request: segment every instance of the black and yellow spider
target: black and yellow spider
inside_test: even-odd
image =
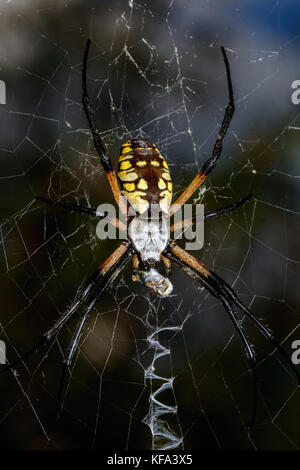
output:
[[[255,353],[234,311],[235,307],[241,310],[256,326],[265,337],[275,342],[272,332],[244,305],[231,287],[215,273],[168,238],[166,222],[192,196],[216,165],[221,154],[223,142],[235,109],[229,63],[224,47],[221,48],[225,65],[229,95],[229,100],[218,136],[211,156],[179,198],[171,204],[172,194],[172,183],[167,163],[155,145],[148,140],[138,139],[129,140],[122,145],[119,161],[118,176],[114,170],[110,159],[106,152],[94,119],[94,109],[87,92],[87,63],[91,39],[88,39],[84,53],[82,75],[82,101],[94,142],[95,148],[98,153],[116,202],[123,213],[128,215],[128,237],[89,278],[79,293],[73,304],[56,322],[53,327],[44,334],[39,344],[45,343],[55,337],[68,320],[82,307],[82,313],[77,327],[67,351],[64,367],[65,373],[71,363],[85,325],[96,303],[129,260],[133,258],[133,280],[139,280],[157,294],[163,296],[169,295],[172,290],[172,284],[167,277],[172,261],[178,264],[188,275],[197,280],[214,296],[219,299],[238,333],[251,363],[255,363]],[[70,210],[99,216],[98,212],[94,209],[65,202],[61,202],[37,196],[40,201],[56,205]],[[204,220],[234,210],[245,202],[252,196],[248,196],[243,199],[230,205],[205,214]],[[151,205],[158,205],[161,211],[162,217],[151,218]],[[182,221],[179,225],[184,229],[196,222],[193,217]],[[164,264],[166,272],[164,276],[155,269],[161,260]],[[123,223],[114,217],[109,222],[121,229]],[[137,216],[129,216],[128,208],[133,208]],[[171,232],[178,228],[178,223],[170,226]]]

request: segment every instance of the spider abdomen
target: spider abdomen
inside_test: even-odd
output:
[[[132,207],[138,214],[142,214],[148,210],[151,205],[158,205],[160,209],[163,213],[168,213],[172,197],[172,184],[169,169],[165,159],[154,144],[147,140],[137,139],[131,140],[124,143],[121,148],[121,156],[119,157],[118,176],[122,192]]]

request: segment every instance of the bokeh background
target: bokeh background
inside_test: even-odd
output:
[[[6,342],[9,363],[31,347],[72,302],[80,285],[118,244],[118,240],[97,240],[95,219],[37,203],[33,197],[39,195],[95,207],[102,202],[114,202],[89,134],[81,103],[81,63],[87,37],[92,39],[88,73],[90,93],[94,100],[98,125],[115,167],[121,143],[129,138],[145,137],[156,143],[169,162],[177,196],[210,155],[227,102],[226,80],[220,45],[227,47],[232,73],[236,110],[219,164],[194,198],[209,211],[252,193],[254,198],[236,212],[205,223],[205,247],[196,254],[237,290],[242,299],[273,331],[289,358],[293,352],[292,342],[299,337],[300,226],[299,211],[299,167],[300,107],[291,102],[292,82],[300,78],[299,56],[300,38],[300,8],[298,0],[220,2],[216,0],[133,1],[94,1],[13,0],[0,2],[0,79],[5,81],[7,90],[6,105],[0,105],[1,165],[1,290],[0,339]],[[151,432],[142,421],[148,411],[150,385],[143,376],[153,353],[146,339],[150,324],[180,326],[178,331],[161,339],[171,350],[166,362],[159,365],[161,373],[174,378],[172,399],[178,407],[177,418],[170,424],[187,449],[298,449],[300,445],[299,419],[300,399],[296,376],[277,350],[244,319],[244,326],[258,356],[256,393],[245,354],[228,318],[219,303],[175,267],[173,273],[174,295],[162,302],[131,281],[129,265],[94,310],[72,367],[72,373],[61,419],[55,420],[55,406],[62,361],[79,316],[72,319],[51,345],[42,348],[13,370],[0,376],[0,446],[4,449],[97,449],[152,448]],[[249,427],[256,397],[255,425]]]

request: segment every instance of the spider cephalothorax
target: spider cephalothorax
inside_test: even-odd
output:
[[[155,269],[157,264],[165,258],[161,255],[166,248],[169,241],[169,233],[167,220],[163,217],[158,218],[148,217],[148,213],[133,218],[128,227],[128,235],[136,252],[135,257],[135,271],[133,275],[133,280],[142,282],[145,286],[150,288],[153,292],[159,295],[164,296],[170,295],[173,289],[172,284],[168,278],[164,276]]]
[[[129,238],[131,241],[142,262],[146,265],[150,267],[154,265],[160,261],[161,255],[167,246],[169,239],[169,233],[167,220],[164,218],[161,219],[141,216],[137,216],[129,223],[128,232]]]
[[[118,175],[114,170],[110,158],[106,152],[94,120],[94,110],[87,91],[87,66],[90,41],[88,39],[84,55],[82,75],[83,105],[93,138],[95,147],[113,193],[116,202],[129,223],[128,232],[129,237],[104,261],[88,279],[78,294],[72,306],[59,318],[51,329],[46,332],[38,344],[40,345],[55,337],[63,326],[80,307],[84,308],[65,359],[62,383],[78,345],[80,337],[95,304],[128,261],[133,259],[133,280],[139,280],[157,294],[167,297],[172,291],[173,287],[169,279],[158,272],[156,268],[159,262],[163,262],[168,277],[172,261],[181,267],[187,274],[201,283],[211,294],[219,299],[238,333],[248,356],[253,364],[255,360],[255,353],[233,308],[238,308],[251,320],[264,336],[276,343],[270,330],[263,325],[241,301],[232,288],[214,272],[197,259],[181,248],[169,238],[169,232],[193,225],[197,219],[193,217],[171,225],[169,230],[168,224],[171,216],[186,203],[217,164],[222,151],[222,144],[234,112],[234,101],[229,64],[224,47],[221,48],[225,65],[229,95],[229,100],[217,139],[210,157],[204,164],[193,180],[177,200],[171,204],[172,194],[172,184],[167,162],[153,143],[144,139],[129,140],[122,145],[119,161]],[[38,200],[70,210],[105,218],[96,209],[80,206],[67,202],[55,201],[37,196]],[[232,211],[244,204],[251,196],[248,196],[225,207],[205,213],[204,219],[211,218]],[[121,230],[123,223],[119,220],[115,218],[107,220]],[[159,213],[153,216],[153,207]],[[63,385],[59,391],[62,396]]]

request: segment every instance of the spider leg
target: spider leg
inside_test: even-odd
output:
[[[209,270],[206,266],[197,259],[178,246],[172,240],[163,254],[175,262],[190,276],[200,281],[207,290],[215,297],[219,298],[228,313],[227,306],[233,304],[241,309],[255,325],[264,336],[272,342],[293,371],[299,383],[300,383],[300,375],[293,364],[290,359],[283,350],[281,346],[274,337],[272,332],[242,303],[232,288],[214,272]],[[224,298],[226,302],[224,304]],[[241,332],[239,331],[241,337]]]
[[[176,262],[190,275],[200,280],[203,284],[214,296],[219,298],[221,296],[231,303],[238,307],[248,316],[266,338],[273,339],[273,333],[258,319],[250,311],[240,300],[232,288],[222,279],[197,259],[178,246],[177,246],[175,242],[171,242],[164,254]]]
[[[163,254],[181,266],[190,276],[200,280],[201,282],[213,296],[219,298],[224,308],[227,313],[240,337],[252,366],[255,362],[255,353],[245,333],[232,308],[232,299],[227,294],[212,278],[211,273],[208,268],[195,258],[172,242]]]
[[[192,277],[198,279],[211,294],[216,297],[219,298],[242,342],[248,358],[253,379],[253,409],[250,421],[249,428],[251,428],[255,421],[257,406],[257,386],[256,363],[255,353],[244,331],[241,323],[237,319],[232,307],[232,302],[222,290],[219,286],[214,283],[210,277],[211,271],[196,259],[183,250],[176,246],[175,242],[171,242],[169,249],[172,255],[168,257],[176,262]],[[288,359],[289,363],[299,380],[299,375]],[[221,281],[224,282],[221,278],[217,278]],[[263,324],[263,328],[268,331]]]
[[[187,274],[199,280],[213,296],[219,298],[239,334],[247,352],[247,355],[253,364],[255,357],[254,352],[240,324],[237,320],[231,306],[233,304],[239,307],[243,306],[243,310],[247,316],[251,318],[251,319],[260,330],[267,338],[272,339],[273,335],[240,301],[232,289],[218,276],[213,272],[208,269],[205,265],[178,246],[172,241],[164,254],[166,256],[180,265]]]
[[[137,254],[134,254],[133,257],[132,276],[132,280],[135,282],[140,281],[140,277],[138,272],[139,270],[140,262],[138,257]]]
[[[114,170],[110,159],[107,154],[100,136],[100,132],[95,125],[94,109],[89,97],[87,89],[87,64],[91,40],[87,39],[83,60],[82,77],[82,101],[85,112],[93,138],[95,148],[99,156],[114,196],[116,202],[124,215],[127,211],[127,204],[126,200],[122,194],[119,186],[116,174]]]
[[[251,194],[227,206],[222,207],[212,211],[207,212],[204,216],[204,220],[208,220],[207,219],[216,217],[225,213],[231,212],[235,210],[241,206],[250,199],[253,198]]]
[[[93,216],[98,217],[102,219],[107,217],[107,213],[100,212],[99,213],[97,209],[74,204],[67,202],[63,202],[43,197],[37,196],[33,199],[35,199],[44,203],[56,206],[61,207],[70,211],[82,213],[86,213]],[[126,225],[115,217],[111,218],[107,218],[108,222],[113,225],[120,230],[126,231]]]
[[[233,324],[235,329],[238,333],[245,348],[247,356],[252,364],[255,364],[256,360],[255,355],[255,353],[243,329],[241,324],[238,321],[235,315],[231,305],[226,298],[221,295],[219,295],[220,300],[224,308],[228,314]]]
[[[167,277],[170,276],[171,272],[171,261],[167,258],[165,256],[161,255],[161,261],[163,262],[165,269],[165,274]]]
[[[250,199],[251,199],[252,195],[251,194],[247,196],[238,201],[233,203],[230,205],[222,207],[213,211],[208,212],[204,214],[204,218],[199,220],[205,220],[216,217],[225,213],[234,211],[235,210],[241,206]],[[176,230],[185,229],[195,223],[198,219],[195,217],[190,217],[175,223],[170,226],[170,232],[172,232]]]
[[[228,284],[215,273],[213,271],[209,271],[211,279],[218,285],[220,290],[226,293],[228,299],[232,301],[235,305],[241,309],[256,326],[266,338],[274,340],[273,334],[260,320],[256,318],[254,314],[243,304],[234,291]]]
[[[89,277],[89,278],[80,292],[77,300],[73,304],[55,323],[44,335],[47,340],[48,341],[53,338],[56,334],[58,332],[77,310],[80,306],[87,298],[92,288],[100,279],[103,275],[101,267],[93,275]]]
[[[115,260],[114,264],[110,268],[102,282],[97,286],[91,294],[88,305],[81,318],[74,333],[67,351],[66,357],[63,362],[63,366],[57,402],[57,417],[59,417],[63,405],[62,401],[63,401],[68,381],[66,377],[70,374],[69,367],[71,364],[85,326],[87,321],[89,318],[95,304],[105,291],[118,275],[124,266],[133,254],[131,250],[127,249],[122,256]]]
[[[81,335],[83,333],[85,325],[87,321],[94,306],[98,299],[97,297],[93,297],[93,298],[87,309],[78,324],[74,334],[68,348],[66,358],[63,362],[59,389],[57,399],[56,409],[57,415],[57,419],[59,418],[63,407],[63,401],[68,383],[68,378],[71,374],[70,373],[69,366],[71,365],[73,358],[78,346]]]
[[[67,210],[82,213],[86,213],[93,216],[98,217],[104,218],[106,215],[105,213],[98,212],[97,209],[74,204],[67,202],[63,202],[44,197],[39,196],[35,196],[34,199],[44,203],[60,207],[67,209]]]
[[[222,151],[223,141],[235,110],[233,92],[231,76],[229,62],[224,47],[221,47],[226,71],[227,81],[229,96],[229,100],[226,108],[225,113],[218,136],[213,149],[212,155],[206,162],[191,183],[177,200],[172,204],[169,212],[170,216],[180,208],[192,195],[199,187],[216,165]]]
[[[131,253],[129,249],[129,243],[124,240],[119,246],[106,260],[88,279],[80,290],[77,296],[77,300],[72,305],[54,324],[50,329],[45,332],[40,340],[31,348],[20,357],[7,366],[1,367],[1,373],[11,370],[21,362],[33,353],[39,350],[39,348],[56,336],[56,335],[77,310],[86,299],[91,292],[93,287],[111,271],[112,276],[118,268],[118,262]]]
[[[64,325],[69,319],[74,314],[86,297],[93,284],[91,280],[94,276],[95,279],[101,276],[100,272],[98,269],[89,279],[86,283],[83,290],[79,296],[78,300],[72,304],[72,305],[55,323],[50,329],[46,331],[38,342],[31,348],[21,356],[17,359],[7,366],[1,368],[1,373],[14,369],[18,364],[22,362],[33,353],[38,351],[44,344],[49,342],[61,329]]]

